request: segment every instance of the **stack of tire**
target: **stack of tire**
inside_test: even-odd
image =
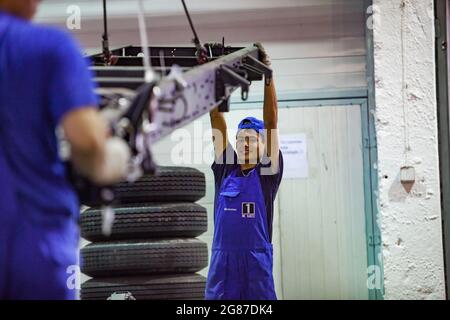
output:
[[[81,258],[82,272],[92,278],[81,285],[81,300],[105,300],[120,296],[138,300],[204,300],[205,278],[197,273],[208,265],[208,252],[206,243],[195,238],[207,231],[207,213],[205,208],[195,203],[205,195],[205,175],[196,169],[179,167],[160,167],[157,175],[146,175],[134,183],[122,183],[115,187],[115,194],[121,205],[114,207],[115,217],[111,236],[105,237],[102,233],[102,208],[91,208],[81,214],[81,237],[92,242],[81,249]]]

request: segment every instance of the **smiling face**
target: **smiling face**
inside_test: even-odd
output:
[[[37,8],[41,0],[0,0],[0,8],[16,16],[23,18],[27,20],[31,20],[34,16],[36,14]]]
[[[262,137],[259,133],[252,129],[244,129],[239,131],[236,140],[236,147],[239,163],[252,164],[258,164],[263,155],[264,149],[264,145]]]

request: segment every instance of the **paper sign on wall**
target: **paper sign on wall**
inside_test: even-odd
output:
[[[284,163],[284,170],[283,179],[295,179],[308,178],[308,171],[307,148],[307,141],[306,134],[289,134],[285,135],[280,135],[280,149],[283,155]]]

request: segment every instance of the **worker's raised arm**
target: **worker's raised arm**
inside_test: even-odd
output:
[[[273,78],[270,82],[265,85],[264,112],[264,121],[266,132],[267,137],[266,144],[266,152],[271,161],[272,166],[272,170],[274,173],[278,172],[279,166],[279,144],[278,121],[278,111],[277,98]]]
[[[219,158],[223,153],[228,145],[227,128],[226,122],[223,113],[219,112],[218,108],[214,108],[210,113],[211,126],[213,131],[212,133],[215,153],[215,159]]]
[[[263,110],[264,124],[266,131],[266,153],[271,161],[272,172],[277,173],[279,169],[279,144],[278,121],[278,108],[276,91],[273,79],[265,79],[264,94],[264,108]],[[262,60],[266,65],[270,66],[270,61],[262,45],[258,43],[257,45],[262,56]]]

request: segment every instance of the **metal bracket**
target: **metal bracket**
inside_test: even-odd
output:
[[[126,120],[127,126],[124,131],[126,134],[123,138],[127,140],[129,145],[135,156],[140,155],[142,161],[141,165],[144,172],[153,173],[156,171],[156,165],[153,160],[152,154],[148,148],[140,148],[137,146],[138,142],[138,135],[142,134],[145,141],[145,132],[144,123],[151,123],[153,118],[152,101],[154,95],[154,91],[156,83],[152,82],[153,83],[146,83],[139,88],[136,96],[132,102],[129,108],[122,118]]]
[[[188,124],[219,106],[221,111],[230,111],[230,95],[240,86],[242,99],[246,101],[252,80],[261,80],[263,73],[267,77],[271,77],[271,69],[257,61],[259,51],[257,47],[237,48],[212,46],[210,51],[211,57],[209,62],[200,65],[196,64],[195,48],[176,47],[150,47],[148,51],[152,54],[164,52],[164,63],[161,63],[159,55],[154,67],[156,72],[163,71],[168,64],[171,68],[171,75],[166,76],[165,71],[160,80],[150,83],[145,83],[143,60],[138,57],[142,51],[142,47],[125,47],[111,51],[117,57],[116,64],[109,66],[99,63],[100,54],[90,57],[94,65],[91,69],[95,74],[100,88],[106,95],[111,91],[110,97],[105,97],[103,113],[114,114],[111,124],[113,133],[127,141],[134,153],[132,171],[133,181],[138,178],[142,172],[153,172],[157,169],[152,159],[150,146],[175,130]],[[97,205],[119,203],[121,199],[114,199],[114,187],[112,194],[109,188],[100,188],[75,180],[75,185],[79,184],[78,190],[81,203],[88,205],[95,201]],[[148,58],[153,60],[156,56],[152,55]],[[131,59],[134,65],[130,67]]]
[[[229,97],[230,93],[228,89],[230,87],[241,87],[241,97],[244,101],[248,99],[248,95],[249,89],[251,82],[247,80],[248,74],[243,70],[242,70],[222,65],[216,72],[216,101],[222,101],[219,105],[219,112],[228,112],[230,107]]]
[[[153,83],[147,83],[143,85],[139,88],[137,93],[135,97],[127,111],[123,117],[129,120],[130,124],[135,131],[142,123],[142,114],[148,107],[149,102],[151,98],[153,89],[155,85],[154,81]]]
[[[249,55],[243,58],[243,68],[244,68],[249,71],[252,76],[252,78],[256,78],[256,80],[260,80],[262,75],[266,76],[265,77],[266,81],[272,79],[273,75],[273,70],[257,59],[254,57]]]

